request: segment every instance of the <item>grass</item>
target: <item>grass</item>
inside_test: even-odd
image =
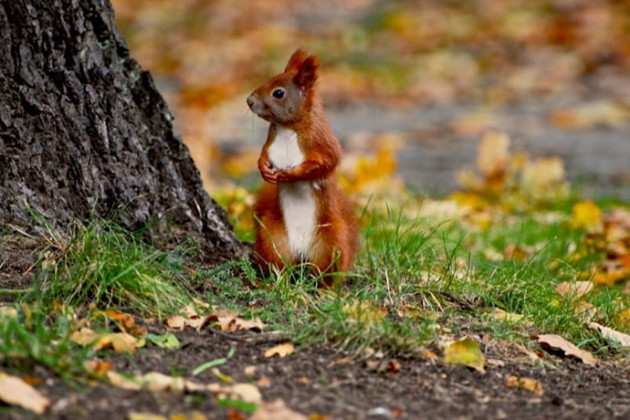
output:
[[[3,312],[0,316],[0,363],[3,367],[29,373],[36,366],[43,366],[65,379],[72,382],[85,377],[86,371],[84,363],[90,354],[90,348],[80,348],[71,341],[70,336],[73,330],[71,315],[23,304],[4,308]]]
[[[316,280],[298,266],[261,278],[248,260],[236,260],[213,269],[188,263],[188,253],[199,252],[194,244],[187,244],[171,252],[158,251],[142,240],[140,235],[127,232],[104,220],[76,229],[68,240],[48,230],[31,293],[24,295],[16,317],[4,317],[1,324],[0,352],[4,366],[42,365],[67,378],[86,376],[82,363],[90,352],[74,345],[68,338],[73,328],[68,316],[59,316],[58,306],[73,311],[81,308],[114,309],[139,315],[165,317],[198,298],[217,308],[236,310],[245,318],[259,317],[272,329],[287,331],[296,345],[330,344],[356,354],[372,347],[398,356],[421,354],[426,348],[436,348],[444,337],[456,338],[473,333],[484,333],[493,338],[528,343],[531,334],[558,333],[576,344],[601,352],[611,352],[611,344],[599,337],[575,309],[578,300],[557,294],[557,284],[590,278],[593,267],[602,260],[602,253],[588,245],[586,230],[571,226],[571,203],[533,212],[491,212],[491,223],[475,212],[459,217],[425,214],[425,204],[418,206],[416,201],[380,210],[376,205],[365,210],[362,219],[362,244],[354,272],[337,292],[317,290]],[[619,316],[630,307],[629,297],[620,286],[598,287],[583,300],[599,310],[598,320],[610,327],[628,333],[627,323]],[[496,317],[497,308],[508,314],[508,318]]]
[[[54,302],[74,306],[94,306],[100,308],[115,307],[125,311],[131,311],[142,315],[163,317],[176,311],[190,302],[187,277],[177,252],[169,253],[153,249],[142,240],[139,234],[129,233],[109,222],[102,221],[83,227],[78,227],[69,241],[58,240],[48,242],[53,245],[43,253],[37,277],[37,284],[30,299],[36,298],[47,304]]]

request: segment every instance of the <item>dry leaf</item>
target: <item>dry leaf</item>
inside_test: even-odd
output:
[[[167,417],[160,415],[149,413],[136,412],[132,412],[127,415],[127,420],[169,420]]]
[[[484,134],[478,147],[477,168],[487,177],[503,172],[507,167],[510,155],[509,151],[510,139],[506,134],[495,131],[489,131]]]
[[[71,336],[71,341],[72,341],[80,346],[84,347],[89,345],[95,342],[95,341],[101,336],[89,328],[84,327],[77,331],[73,332]]]
[[[141,336],[147,334],[147,327],[138,326],[135,324],[135,320],[133,316],[129,314],[121,313],[114,310],[107,310],[105,313],[108,318],[116,322],[120,327],[124,331],[135,336]]]
[[[218,316],[217,319],[221,326],[221,330],[225,332],[250,331],[262,332],[264,329],[264,325],[260,319],[258,318],[252,321],[236,317],[226,317]]]
[[[469,337],[464,337],[466,338],[451,343],[444,351],[444,362],[452,364],[459,364],[473,368],[481,372],[484,372],[485,359],[483,354],[477,341]]]
[[[82,327],[80,331],[75,331],[71,336],[71,340],[77,344],[84,347],[92,344],[96,351],[108,348],[112,348],[117,352],[134,354],[136,347],[140,347],[143,345],[143,341],[138,340],[134,337],[126,332],[116,333],[111,333],[99,334],[86,327]]]
[[[505,366],[505,362],[504,361],[499,359],[489,358],[490,359],[486,359],[486,363],[488,366],[497,367],[503,367]]]
[[[293,353],[294,351],[294,346],[290,343],[284,343],[275,346],[266,350],[265,354],[264,354],[266,358],[270,358],[275,356],[284,357]]]
[[[259,405],[255,413],[252,415],[251,420],[307,420],[307,417],[288,408],[282,399],[277,399],[270,402],[264,402]]]
[[[43,414],[48,408],[50,404],[49,399],[41,395],[38,391],[18,377],[13,376],[0,372],[0,400],[10,405],[18,406],[32,411],[38,414]]]
[[[262,402],[262,397],[257,387],[251,384],[203,384],[192,381],[182,377],[175,377],[156,372],[152,372],[142,375],[130,376],[122,375],[114,371],[108,371],[107,376],[111,384],[120,388],[130,390],[135,390],[148,389],[153,391],[190,392],[196,392],[209,391],[221,398],[232,398],[256,404]]]
[[[622,347],[630,347],[630,335],[617,331],[608,327],[606,327],[594,322],[589,324],[589,328],[599,331],[602,337],[611,340],[618,342]]]
[[[18,314],[18,313],[17,309],[13,306],[0,305],[0,317],[4,317],[17,318]]]
[[[187,317],[178,315],[171,317],[166,320],[166,325],[173,330],[183,330],[187,328],[192,328],[199,331],[210,324],[215,323],[220,324],[221,330],[225,332],[248,331],[246,330],[261,332],[264,330],[264,325],[258,317],[252,321],[243,319],[233,316],[224,316],[210,315],[202,317],[193,312],[192,308],[184,308],[189,312]]]
[[[577,281],[575,282],[565,282],[559,283],[556,287],[556,291],[559,295],[563,296],[567,296],[573,298],[579,298],[583,297],[590,292],[593,288],[593,283],[589,281]]]
[[[521,377],[511,376],[506,377],[506,385],[509,387],[520,388],[531,392],[539,396],[543,396],[543,388],[541,383],[537,380],[533,378]]]
[[[547,349],[561,350],[566,356],[571,356],[577,358],[589,366],[595,366],[598,360],[594,358],[590,352],[582,350],[559,335],[551,334],[538,335],[538,341],[542,348]]]
[[[429,350],[423,350],[422,353],[423,356],[430,360],[434,361],[438,359],[438,355],[433,352]]]
[[[231,398],[255,404],[260,404],[262,400],[262,396],[257,387],[252,384],[239,383],[239,384],[228,385],[214,384],[210,384],[206,386],[206,389],[216,394],[220,398]]]
[[[110,371],[113,366],[112,361],[105,361],[96,359],[94,360],[86,360],[85,365],[86,369],[98,375],[106,375]]]
[[[397,373],[401,370],[402,366],[401,363],[394,359],[391,359],[387,364],[386,370],[390,373]]]

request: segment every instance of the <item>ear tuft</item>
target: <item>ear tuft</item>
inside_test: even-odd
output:
[[[317,70],[319,66],[319,60],[317,56],[312,55],[305,58],[297,69],[297,73],[294,78],[294,82],[301,88],[305,89],[309,89],[313,87],[317,79]]]
[[[302,64],[304,62],[308,55],[304,50],[300,48],[293,53],[285,69],[285,73],[292,70],[297,71]]]

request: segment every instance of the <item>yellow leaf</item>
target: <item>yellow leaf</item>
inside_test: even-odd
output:
[[[136,348],[140,342],[130,334],[123,332],[117,333],[108,334],[110,338],[111,345],[116,352],[121,353],[129,353],[133,354]]]
[[[465,338],[451,343],[444,351],[444,362],[452,364],[458,364],[473,368],[481,372],[484,372],[485,358],[477,341],[469,337]]]
[[[573,214],[571,224],[572,228],[584,228],[593,231],[602,229],[602,213],[599,207],[592,201],[583,201],[585,202],[576,203],[573,207]]]
[[[543,349],[550,349],[560,350],[567,356],[571,356],[577,358],[587,365],[594,366],[597,364],[597,359],[592,356],[588,351],[582,350],[559,335],[551,334],[538,335],[538,341]]]
[[[290,343],[285,343],[273,347],[268,349],[265,353],[265,358],[269,358],[277,355],[282,358],[293,353],[294,351],[294,346]]]
[[[509,387],[520,388],[531,392],[539,396],[543,396],[543,388],[540,382],[533,378],[521,377],[511,376],[506,377],[506,385]]]
[[[48,408],[50,404],[49,399],[43,396],[36,390],[21,379],[17,377],[0,372],[0,400],[8,404],[18,406],[32,411],[38,414],[43,414]]]

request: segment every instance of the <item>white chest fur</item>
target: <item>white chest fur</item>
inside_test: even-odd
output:
[[[294,258],[302,260],[307,257],[313,237],[315,226],[316,208],[311,181],[299,181],[292,183],[282,183],[278,185],[280,203],[290,248]],[[294,131],[276,126],[276,136],[268,151],[269,158],[274,165],[280,169],[285,169],[300,165],[304,160],[304,156],[299,147],[297,135]]]

